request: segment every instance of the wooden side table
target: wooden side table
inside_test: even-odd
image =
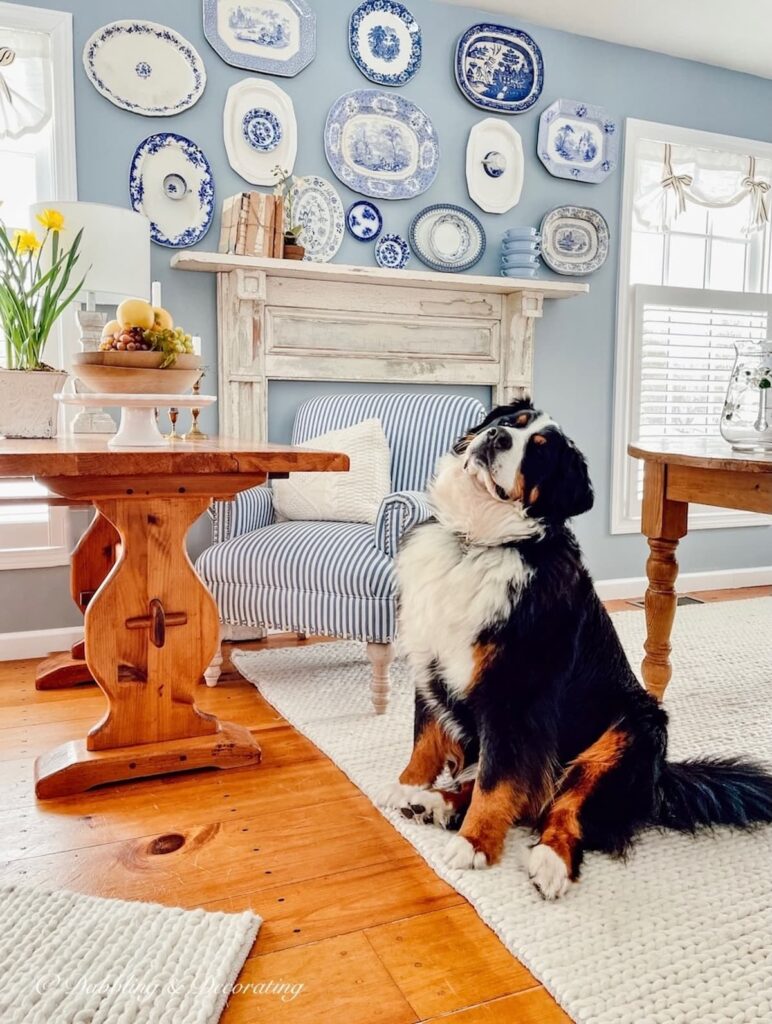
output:
[[[641,530],[648,540],[650,553],[646,566],[648,585],[645,597],[647,633],[642,671],[645,686],[655,696],[661,700],[672,675],[670,638],[677,605],[675,584],[678,571],[676,551],[680,539],[688,533],[688,503],[695,503],[772,514],[772,455],[738,454],[720,439],[681,439],[663,445],[631,444],[628,448],[629,455],[645,461],[642,517]]]
[[[190,444],[179,442],[167,449],[109,449],[102,437],[82,435],[47,441],[0,440],[0,477],[33,477],[61,500],[92,503],[98,513],[72,557],[73,593],[94,595],[85,605],[85,658],[89,671],[107,697],[107,712],[82,740],[72,740],[36,760],[34,789],[41,799],[81,792],[99,784],[205,767],[227,768],[260,762],[260,747],[248,729],[197,710],[194,690],[215,653],[220,636],[216,603],[196,574],[186,552],[185,537],[190,526],[206,510],[212,498],[226,499],[269,478],[295,471],[346,471],[349,461],[345,455],[264,444],[254,445],[218,439]]]

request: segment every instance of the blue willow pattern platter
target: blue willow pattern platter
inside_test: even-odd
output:
[[[299,240],[305,249],[304,261],[327,262],[337,253],[343,240],[345,225],[343,205],[336,191],[330,182],[320,176],[310,175],[296,180],[289,194],[288,204],[291,208],[292,225],[301,225],[303,230]]]
[[[397,234],[388,233],[381,236],[375,246],[375,255],[376,263],[383,268],[390,269],[404,269],[410,258],[410,249],[406,240]]]
[[[383,227],[383,218],[377,206],[368,200],[358,200],[353,203],[346,212],[346,225],[351,235],[359,241],[370,242],[377,238]]]
[[[136,148],[131,164],[129,178],[129,191],[132,208],[150,219],[151,239],[158,244],[169,247],[182,248],[193,245],[202,239],[210,228],[214,212],[215,196],[214,184],[210,165],[202,150],[188,138],[171,132],[164,132],[149,136]]]
[[[226,63],[252,71],[288,77],[294,77],[314,59],[316,51],[316,16],[305,0],[203,0],[204,33],[211,46]]]
[[[486,236],[482,224],[471,212],[452,204],[437,204],[425,208],[416,215],[410,225],[409,234],[411,247],[421,261],[432,269],[443,272],[459,272],[469,269],[481,259],[486,247]]]
[[[223,135],[228,160],[232,168],[249,183],[260,185],[274,185],[277,180],[273,169],[278,165],[289,174],[293,171],[297,149],[297,125],[292,99],[282,88],[270,80],[248,77],[229,87],[223,112]]]
[[[349,47],[352,58],[363,75],[379,85],[402,86],[413,78],[420,66],[422,54],[422,36],[420,27],[410,11],[401,3],[391,0],[364,0],[352,13],[349,23]]]
[[[558,99],[542,112],[540,119],[537,149],[540,160],[551,174],[558,177],[593,183],[601,182],[616,169],[618,161],[619,135],[617,123],[610,117],[604,108],[566,99]]]
[[[352,190],[371,197],[392,200],[411,198],[420,194],[430,187],[436,176],[439,163],[439,144],[435,129],[427,114],[419,107],[401,95],[389,94],[372,89],[363,89],[344,94],[331,107],[324,130],[325,155],[335,175]]]
[[[559,206],[548,212],[541,222],[541,251],[544,262],[554,271],[560,274],[574,276],[590,274],[600,268],[607,260],[609,248],[609,230],[606,221],[599,212],[591,208],[576,206]]]
[[[110,23],[96,30],[84,45],[83,64],[87,76],[96,89],[113,104],[123,109],[146,116],[169,116],[177,114],[194,105],[202,95],[206,82],[206,71],[200,55],[188,40],[167,26],[147,21],[122,20]]]
[[[543,88],[544,72],[541,50],[532,37],[523,31],[495,24],[477,24],[468,29],[458,40],[455,57],[455,73],[457,84],[467,99],[477,106],[490,111],[506,113],[520,113],[530,108],[537,100]]]

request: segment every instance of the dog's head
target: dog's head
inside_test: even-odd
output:
[[[534,408],[530,401],[522,400],[511,405],[494,408],[479,426],[455,443],[453,452],[466,474],[473,479],[485,494],[499,502],[515,506],[529,518],[560,523],[591,508],[593,503],[593,493],[585,459],[574,444],[548,415]]]

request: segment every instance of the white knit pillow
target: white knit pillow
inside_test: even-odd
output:
[[[272,481],[274,509],[279,520],[317,520],[374,523],[382,500],[391,492],[389,444],[379,419],[373,418],[347,428],[331,431],[303,443],[301,447],[326,451],[345,452],[350,458],[349,472],[292,473],[288,479]]]

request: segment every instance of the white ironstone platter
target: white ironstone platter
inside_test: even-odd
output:
[[[484,118],[473,126],[470,132],[466,152],[466,179],[470,198],[483,210],[490,213],[505,213],[519,202],[524,180],[524,158],[521,137],[511,124],[499,118]]]
[[[346,212],[346,225],[351,235],[359,241],[370,242],[376,239],[383,229],[383,218],[377,206],[369,200],[363,199],[354,202]]]
[[[304,261],[327,262],[333,258],[342,244],[345,228],[344,209],[338,193],[329,181],[315,174],[297,179],[290,192],[288,201],[292,211],[291,216],[293,226],[299,224],[304,229],[298,241],[305,247]]]
[[[314,59],[316,51],[316,16],[305,0],[203,0],[204,33],[208,41],[221,58],[228,64],[251,71],[289,77],[295,76]]]
[[[546,214],[541,223],[541,253],[543,261],[554,271],[562,275],[579,276],[589,274],[600,268],[608,257],[609,245],[609,228],[603,216],[595,209],[579,206],[561,206],[553,209]]]
[[[123,109],[146,116],[173,116],[193,106],[202,95],[206,82],[205,66],[195,47],[181,35],[167,26],[153,22],[138,20],[121,20],[104,25],[93,33],[84,46],[83,63],[86,75],[97,90],[113,104]]]
[[[388,233],[380,236],[375,246],[375,258],[378,265],[386,269],[404,269],[410,258],[410,248],[406,240],[398,234]]]
[[[558,99],[543,111],[540,118],[537,148],[539,158],[550,173],[557,177],[598,184],[616,169],[618,162],[619,134],[617,122],[602,107],[589,105],[579,101]]]
[[[395,0],[363,0],[351,15],[349,22],[349,49],[353,60],[364,76],[379,85],[402,86],[413,78],[420,66],[422,54],[422,35],[420,27],[407,7]]]
[[[411,247],[421,261],[432,269],[444,272],[458,272],[471,268],[481,259],[486,247],[486,238],[483,226],[473,214],[461,207],[450,204],[437,204],[425,208],[416,215],[410,225],[409,234]]]
[[[335,175],[352,190],[371,197],[392,200],[412,198],[426,191],[436,178],[439,162],[439,144],[436,131],[428,115],[418,106],[400,94],[388,94],[371,88],[345,93],[331,107],[324,130],[325,155]]]
[[[489,111],[512,114],[524,112],[536,102],[543,88],[544,76],[543,58],[539,47],[530,35],[523,31],[498,24],[484,23],[474,25],[464,32],[457,43],[454,62],[456,81],[464,96],[473,104]]]
[[[291,174],[295,163],[297,148],[297,126],[293,102],[289,95],[276,84],[268,80],[249,77],[231,86],[227,94],[223,116],[223,132],[226,151],[231,167],[248,182],[260,185],[272,185],[276,180],[273,170],[277,165]]]
[[[182,248],[194,245],[203,238],[211,226],[215,202],[214,182],[209,162],[201,149],[188,138],[171,132],[164,132],[149,136],[137,147],[132,160],[129,176],[129,194],[133,209],[147,216],[151,223],[151,239],[158,244],[169,247]]]

